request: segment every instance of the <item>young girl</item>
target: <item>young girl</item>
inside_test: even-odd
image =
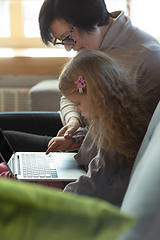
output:
[[[117,65],[108,57],[104,54],[98,51],[88,49],[81,52],[65,66],[60,76],[59,87],[62,94],[68,99],[75,104],[76,111],[80,112],[83,117],[88,120],[88,132],[75,158],[79,165],[85,166],[88,174],[79,178],[76,182],[68,184],[63,191],[71,191],[76,194],[81,194],[98,197],[102,198],[114,204],[120,205],[128,183],[130,172],[150,119],[150,115],[145,110],[145,100],[141,97],[136,88],[128,78],[126,78]],[[80,128],[78,133],[70,139],[66,139],[62,137],[53,138],[49,143],[47,153],[60,149],[66,150],[75,141],[79,141],[84,137]]]
[[[70,183],[65,187],[64,191],[68,191],[77,194],[81,194],[105,199],[113,204],[120,205],[127,187],[131,169],[146,130],[150,117],[145,109],[145,100],[141,97],[136,88],[131,82],[121,71],[117,65],[108,57],[104,54],[98,51],[88,49],[81,52],[65,66],[60,76],[59,89],[64,96],[74,103],[77,111],[83,116],[86,123],[86,128],[79,128],[72,138],[67,139],[63,136],[54,138],[50,140],[46,153],[60,149],[65,151],[75,142],[83,141],[81,146],[75,158],[78,164],[82,165],[86,168],[87,174],[81,177],[75,182]]]

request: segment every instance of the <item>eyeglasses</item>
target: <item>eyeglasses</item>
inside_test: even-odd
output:
[[[75,26],[73,26],[69,35],[69,37],[68,35],[65,39],[61,40],[55,38],[54,43],[53,42],[54,46],[58,45],[56,46],[65,45],[75,45],[76,43],[76,41],[75,40],[71,38],[74,30]]]

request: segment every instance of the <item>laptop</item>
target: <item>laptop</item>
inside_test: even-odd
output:
[[[49,155],[46,155],[45,152],[14,152],[14,151],[8,141],[4,135],[2,130],[0,128],[0,156],[15,179],[23,181],[74,181],[78,179],[82,175],[86,174],[86,171],[80,166],[75,162],[74,155],[77,153],[69,152],[65,153],[59,152],[50,153]]]

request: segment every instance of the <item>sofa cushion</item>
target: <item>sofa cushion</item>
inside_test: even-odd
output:
[[[137,217],[137,224],[125,234],[117,240],[143,240],[141,239],[150,240],[160,240],[160,121],[153,134],[146,150],[135,169],[131,178],[122,206],[121,211],[126,212],[133,214]]]
[[[119,208],[111,205],[104,201],[92,198],[80,196],[76,196],[70,193],[63,193],[58,190],[50,188],[47,188],[30,183],[24,183],[9,179],[1,178],[0,181],[0,233],[3,240],[13,239],[14,240],[46,240],[61,240],[65,239],[74,240],[104,239],[112,240],[133,225],[135,221],[130,215],[120,213]]]
[[[29,96],[29,110],[32,111],[59,111],[60,107],[60,102],[61,94],[58,87],[58,80],[46,80],[42,81],[33,86],[29,91],[28,98]]]

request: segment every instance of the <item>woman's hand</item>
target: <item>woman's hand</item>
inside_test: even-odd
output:
[[[46,154],[50,154],[48,153],[52,152],[60,151],[64,152],[66,151],[71,147],[75,140],[72,138],[66,139],[63,137],[55,137],[51,139],[48,144],[48,148],[46,152]]]
[[[64,138],[68,139],[72,137],[72,135],[81,125],[79,121],[76,117],[73,117],[69,119],[69,121],[64,127],[60,129],[57,135],[57,137],[62,136],[64,136]]]

